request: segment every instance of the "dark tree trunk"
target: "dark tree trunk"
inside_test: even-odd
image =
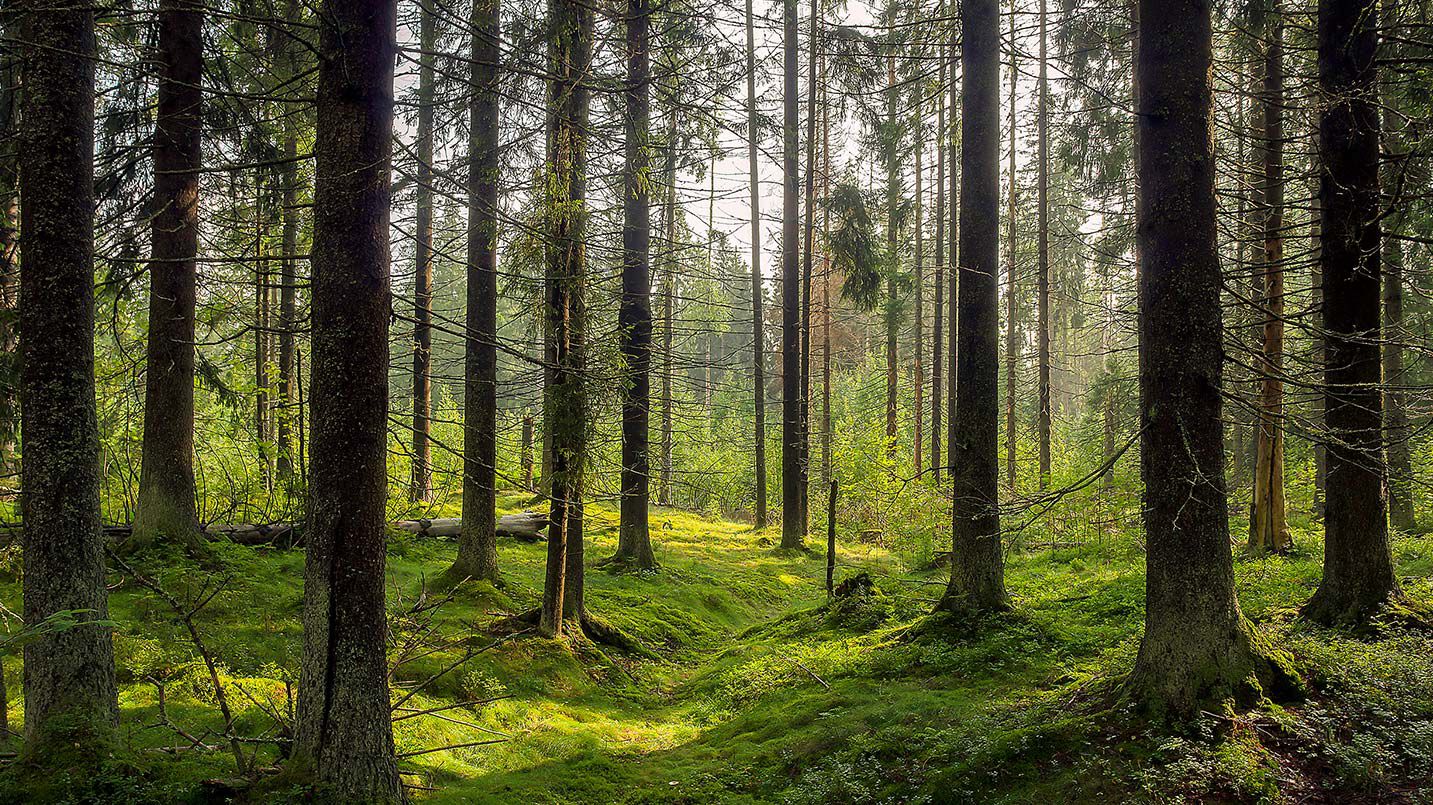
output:
[[[746,0],[746,40],[747,124],[749,187],[751,213],[751,260],[753,351],[754,438],[755,505],[754,524],[758,530],[767,526],[767,492],[765,442],[765,351],[763,327],[763,288],[761,264],[760,191],[757,162],[759,134],[755,95],[755,54],[753,0]]]
[[[1018,54],[1012,48],[1009,75],[1008,126],[1010,145],[1007,158],[1008,176],[1006,206],[1007,242],[1005,348],[1005,485],[1011,493],[1015,492],[1018,477],[1016,404],[1017,400],[1017,373],[1020,355],[1016,322],[1017,318],[1016,212],[1017,190],[1016,154],[1018,147],[1016,108],[1016,92],[1018,76]],[[1013,1],[1009,23],[1009,36],[1013,42],[1017,33]]]
[[[412,373],[413,400],[410,499],[415,502],[427,502],[431,496],[430,436],[431,418],[431,373],[433,249],[433,181],[434,51],[436,40],[436,19],[431,7],[420,3],[418,110],[416,154],[415,266],[413,292],[415,316]]]
[[[913,446],[913,459],[915,471],[919,473],[923,463],[924,421],[924,366],[923,357],[925,349],[924,336],[924,242],[923,233],[924,219],[923,198],[924,99],[920,98],[917,105],[914,132],[914,154],[915,170],[914,193],[915,215],[914,228],[915,240],[913,349],[912,356],[914,365],[913,380],[913,417],[914,421]]]
[[[254,437],[258,445],[258,455],[263,486],[266,491],[271,489],[274,465],[270,442],[274,432],[272,425],[274,406],[271,397],[270,365],[272,358],[272,341],[271,278],[266,243],[270,212],[268,203],[265,171],[258,171],[254,178],[254,251],[255,255],[254,292],[254,378],[255,384]]]
[[[660,395],[660,463],[658,481],[658,503],[664,507],[672,504],[673,450],[674,312],[675,279],[678,263],[676,249],[678,207],[676,182],[678,135],[677,119],[678,99],[672,98],[668,113],[664,175],[666,194],[664,209],[663,266],[661,274],[662,324]]]
[[[999,257],[999,57],[1000,45],[998,0],[965,0],[960,13],[963,31],[961,58],[963,67],[959,270],[959,343],[956,373],[959,395],[954,416],[955,433],[951,443],[953,494],[951,580],[937,609],[955,612],[999,611],[1010,607],[1003,580],[1003,555],[998,504],[999,359],[998,267]]]
[[[284,118],[284,160],[281,171],[282,191],[282,236],[281,281],[279,293],[278,378],[278,401],[276,413],[276,465],[278,477],[291,484],[294,480],[295,460],[293,437],[296,421],[302,429],[302,402],[297,394],[298,383],[296,364],[297,307],[299,214],[299,171],[298,136],[301,122],[291,114]],[[285,43],[285,64],[290,81],[301,73],[300,54],[306,52],[300,42],[291,39]],[[299,0],[287,0],[285,8],[285,20],[292,30],[297,29],[301,20]]]
[[[810,457],[811,339],[812,289],[814,265],[815,235],[816,118],[817,86],[817,64],[819,60],[820,30],[818,0],[811,0],[808,41],[805,199],[804,220],[805,233],[802,263],[800,366],[799,491],[801,530],[804,535],[809,527]]]
[[[650,258],[651,223],[648,184],[650,133],[650,63],[649,34],[651,9],[649,0],[629,0],[625,19],[627,43],[626,129],[623,206],[624,210],[622,292],[618,326],[625,378],[622,383],[622,465],[619,537],[615,561],[645,569],[656,565],[649,533],[650,473],[649,447],[650,383],[652,329]]]
[[[949,68],[948,106],[950,111],[949,134],[948,218],[947,223],[948,259],[947,296],[946,419],[945,443],[946,447],[945,465],[948,473],[953,473],[957,457],[956,408],[959,394],[957,373],[960,328],[958,296],[961,268],[959,177],[961,172],[957,167],[961,127],[957,124],[960,114],[961,83],[956,80],[958,61],[961,51],[958,28],[952,23],[948,62]],[[951,8],[957,7],[957,3],[952,0]]]
[[[547,276],[548,299],[546,313],[553,346],[545,392],[545,419],[552,438],[551,507],[546,574],[539,629],[547,637],[562,635],[564,613],[580,612],[583,471],[586,454],[586,399],[583,387],[583,332],[585,325],[585,204],[586,140],[590,91],[585,81],[592,62],[593,14],[591,7],[577,0],[548,0],[552,30],[549,48],[552,75],[548,91],[548,156],[551,192]],[[565,602],[570,590],[577,595],[577,601]],[[567,577],[576,574],[575,585]]]
[[[943,45],[938,45],[937,121],[936,134],[937,170],[935,208],[935,225],[934,286],[932,336],[930,460],[933,481],[940,483],[942,459],[942,419],[944,363],[943,352],[945,293],[944,295],[946,242],[945,210],[946,206],[945,184],[947,141],[945,87],[947,79],[946,62]]]
[[[199,547],[193,462],[195,293],[199,227],[199,173],[201,162],[202,7],[191,0],[164,0],[160,5],[158,55],[162,61],[153,146],[155,211],[151,227],[150,300],[141,480],[129,548],[141,548],[161,539],[195,548]]]
[[[800,187],[798,133],[799,116],[798,77],[798,12],[796,0],[783,0],[783,219],[781,246],[782,350],[783,430],[782,439],[782,499],[783,515],[781,547],[787,549],[803,549],[805,532],[801,504],[801,443],[800,312]]]
[[[326,0],[320,10],[320,60],[316,110],[314,228],[312,252],[313,380],[312,457],[305,569],[304,641],[294,751],[301,768],[345,799],[368,802],[396,802],[402,799],[390,720],[386,657],[385,564],[386,441],[388,412],[389,218],[396,15],[394,0]]]
[[[1249,539],[1250,548],[1256,551],[1285,551],[1293,545],[1287,522],[1284,487],[1284,411],[1283,388],[1284,313],[1283,214],[1284,185],[1283,172],[1283,114],[1282,23],[1278,0],[1272,0],[1260,10],[1265,50],[1261,117],[1263,124],[1260,138],[1263,161],[1261,226],[1264,245],[1260,294],[1263,322],[1262,352],[1260,364],[1261,384],[1258,411],[1253,487],[1253,503]]]
[[[1310,234],[1311,242],[1310,277],[1310,318],[1321,318],[1323,305],[1322,288],[1322,233],[1322,203],[1317,176],[1320,172],[1315,169],[1315,180],[1310,199]],[[1313,447],[1315,471],[1313,517],[1319,521],[1324,517],[1326,493],[1327,443],[1326,438],[1316,438]],[[1326,351],[1325,339],[1321,337],[1311,338],[1311,364],[1320,368],[1325,365]],[[1321,392],[1313,395],[1312,410],[1313,421],[1321,425],[1324,421],[1324,411],[1325,395]]]
[[[18,8],[24,97],[20,127],[19,178],[23,191],[20,230],[25,251],[20,280],[21,368],[19,398],[22,421],[23,615],[26,624],[38,624],[58,612],[78,610],[81,626],[37,635],[23,647],[25,729],[28,751],[39,752],[51,739],[69,744],[90,730],[100,739],[117,724],[118,712],[111,628],[88,622],[108,619],[103,544],[99,510],[99,452],[94,373],[93,177],[95,50],[93,11],[89,3],[25,3]],[[75,734],[49,734],[64,719]]]
[[[1037,329],[1039,411],[1038,416],[1039,482],[1041,490],[1048,486],[1051,470],[1051,383],[1049,230],[1048,211],[1049,157],[1047,55],[1047,0],[1040,0],[1039,15],[1039,44],[1037,134],[1037,169],[1038,177],[1037,200],[1037,240]]]
[[[1319,84],[1323,99],[1319,141],[1322,209],[1321,256],[1325,342],[1325,422],[1328,435],[1324,573],[1319,589],[1303,609],[1305,616],[1322,623],[1362,624],[1389,602],[1403,597],[1392,563],[1388,534],[1382,430],[1380,336],[1379,123],[1376,92],[1377,0],[1320,0],[1318,12]]]
[[[1221,411],[1222,338],[1211,116],[1212,31],[1208,3],[1168,4],[1158,0],[1141,0],[1137,163],[1139,178],[1138,237],[1140,258],[1139,319],[1144,523],[1147,536],[1146,626],[1128,688],[1141,705],[1157,715],[1191,716],[1203,706],[1230,698],[1245,700],[1265,692],[1278,695],[1291,683],[1263,640],[1242,615],[1236,598],[1227,520]]]
[[[19,259],[18,240],[19,216],[18,149],[18,58],[12,53],[0,54],[0,495],[11,498],[18,487],[16,444],[18,436],[18,327]],[[12,15],[0,12],[0,36],[10,37],[16,33]]]
[[[497,259],[499,171],[500,38],[500,0],[476,0],[473,8],[471,48],[472,56],[468,190],[469,213],[465,339],[463,527],[451,576],[499,581],[494,524],[496,513],[497,369]],[[526,484],[531,487],[531,418],[524,418]]]

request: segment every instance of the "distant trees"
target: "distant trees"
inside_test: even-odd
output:
[[[23,616],[28,625],[70,612],[79,623],[72,628],[41,632],[24,646],[24,700],[26,749],[38,758],[48,745],[87,752],[107,740],[118,721],[116,677],[108,609],[100,509],[99,435],[96,416],[94,345],[94,192],[93,169],[96,50],[93,7],[87,3],[25,1],[16,5],[24,101],[20,118],[18,160],[21,191],[20,239],[24,250],[20,273],[19,322],[22,335],[19,398],[22,422]]]
[[[390,720],[385,597],[388,381],[390,170],[393,133],[393,69],[396,52],[396,3],[392,0],[327,0],[320,10],[313,252],[313,409],[311,474],[304,582],[303,649],[294,750],[295,759],[310,776],[349,801],[397,802],[402,800]]]
[[[203,9],[191,0],[164,0],[159,11],[158,55],[161,65],[153,148],[155,208],[151,225],[151,244],[149,320],[141,479],[130,547],[139,547],[161,538],[194,547],[198,546],[194,470],[194,367],[196,260],[198,256],[202,119]]]
[[[1138,701],[1152,713],[1191,716],[1208,700],[1286,693],[1293,682],[1276,654],[1242,614],[1235,594],[1224,479],[1224,443],[1221,417],[1222,347],[1211,112],[1212,24],[1210,6],[1141,0],[1139,15],[1137,164],[1139,179],[1138,219],[1141,455],[1146,553],[1146,624],[1135,666],[1127,684]]]
[[[998,388],[999,122],[999,0],[965,0],[959,12],[963,31],[961,54],[962,70],[959,216],[958,297],[956,384],[958,392],[953,419],[954,432],[950,440],[953,493],[951,579],[937,609],[955,612],[1000,610],[1009,607],[1003,579],[1003,551],[998,504]]]

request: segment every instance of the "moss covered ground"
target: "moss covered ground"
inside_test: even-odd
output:
[[[1010,553],[1007,573],[1015,612],[977,622],[953,623],[926,617],[943,584],[942,570],[917,570],[898,553],[843,537],[836,579],[868,573],[874,589],[827,603],[823,556],[778,553],[767,533],[662,509],[652,519],[660,570],[619,574],[596,566],[615,549],[616,512],[589,506],[587,596],[590,611],[638,639],[655,657],[641,657],[574,638],[562,642],[492,632],[494,622],[537,603],[545,547],[506,541],[499,548],[505,586],[463,585],[449,601],[434,584],[455,554],[452,543],[395,534],[390,545],[390,605],[394,613],[395,699],[418,687],[397,712],[396,741],[415,800],[438,803],[780,802],[787,803],[1113,801],[1433,801],[1433,636],[1391,627],[1358,638],[1300,624],[1295,609],[1317,585],[1321,545],[1302,531],[1292,555],[1237,560],[1242,604],[1258,626],[1297,657],[1312,694],[1302,703],[1241,713],[1219,712],[1175,732],[1140,724],[1113,694],[1133,659],[1142,622],[1142,555],[1133,535],[1067,549]],[[201,802],[216,788],[203,781],[236,776],[208,673],[169,604],[117,573],[112,598],[126,750],[102,773],[83,780],[51,781],[44,796],[55,801]],[[210,568],[176,555],[150,554],[135,567],[183,603],[200,601],[224,585],[193,618],[221,668],[237,734],[283,738],[300,651],[302,552],[225,545]],[[1433,601],[1433,539],[1400,536],[1394,546],[1406,588],[1417,598]],[[32,799],[19,764],[11,760],[0,799]],[[258,768],[275,764],[278,744],[244,743]],[[10,691],[20,688],[19,658],[5,657]],[[0,595],[18,601],[12,566]],[[262,799],[284,802],[292,793],[270,787]],[[11,725],[21,720],[21,702],[11,697]],[[507,497],[505,510],[521,509],[523,499]],[[426,715],[417,711],[481,700]]]

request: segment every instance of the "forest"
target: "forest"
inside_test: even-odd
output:
[[[0,0],[0,803],[1433,803],[1433,1],[1380,0]]]

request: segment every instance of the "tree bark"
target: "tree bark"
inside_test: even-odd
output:
[[[622,471],[618,546],[614,561],[644,569],[656,566],[649,531],[650,471],[650,381],[652,328],[650,258],[651,223],[648,184],[650,133],[650,0],[628,0],[625,18],[627,58],[625,163],[624,167],[622,292],[618,326],[625,378],[622,383]]]
[[[1264,640],[1241,613],[1236,595],[1227,521],[1221,389],[1223,355],[1211,116],[1212,21],[1207,1],[1171,5],[1160,0],[1141,0],[1138,60],[1138,200],[1140,374],[1144,524],[1147,536],[1146,627],[1127,689],[1150,714],[1183,718],[1232,698],[1247,705],[1264,692],[1277,696],[1294,684]]]
[[[936,142],[937,168],[935,211],[934,297],[933,302],[931,384],[930,466],[934,483],[940,484],[942,461],[942,419],[944,363],[943,352],[945,293],[944,295],[946,240],[945,212],[946,204],[945,182],[947,141],[945,87],[947,80],[945,45],[937,45],[938,75],[936,102],[937,110]]]
[[[0,496],[12,497],[19,485],[16,446],[19,433],[18,386],[19,363],[18,358],[19,231],[18,133],[19,85],[19,60],[14,53],[0,54]],[[17,32],[13,15],[0,11],[0,36],[11,37]]]
[[[160,540],[198,548],[194,469],[194,362],[196,266],[199,230],[199,171],[201,167],[202,40],[203,10],[191,0],[164,0],[160,7],[158,55],[162,61],[153,146],[155,211],[151,226],[149,322],[141,474],[134,528],[128,547],[138,549]]]
[[[583,341],[585,324],[586,144],[590,90],[585,80],[592,63],[593,10],[579,0],[548,0],[552,31],[549,47],[551,70],[548,91],[549,242],[547,271],[548,299],[546,310],[553,348],[545,391],[546,416],[552,439],[551,507],[546,574],[538,631],[553,638],[563,633],[563,613],[580,610],[580,601],[564,601],[572,587],[567,576],[582,568],[582,500],[586,446],[587,401],[583,387]],[[579,575],[575,592],[582,588]]]
[[[938,609],[958,613],[1004,610],[1010,607],[1003,580],[1003,553],[998,505],[998,359],[999,323],[998,307],[999,217],[999,0],[964,0],[960,13],[963,31],[962,64],[962,122],[959,258],[959,345],[956,375],[960,391],[955,410],[952,471],[953,490],[951,578]]]
[[[759,137],[755,95],[755,53],[753,0],[746,0],[746,33],[747,135],[751,230],[751,261],[753,352],[754,440],[755,501],[754,526],[758,529],[765,528],[768,520],[765,442],[765,349],[763,327],[763,288],[761,263],[760,188],[757,158]]]
[[[1016,156],[1018,142],[1016,108],[1016,92],[1018,76],[1017,51],[1012,47],[1009,71],[1008,125],[1009,132],[1007,203],[1007,243],[1005,347],[1005,486],[1011,494],[1015,493],[1018,475],[1017,451],[1018,437],[1016,412],[1017,394],[1017,370],[1020,356],[1017,328],[1017,311],[1016,296],[1017,286],[1016,223],[1017,187]],[[1012,0],[1008,34],[1013,42],[1016,35],[1015,6]]]
[[[953,474],[957,457],[956,405],[959,397],[957,370],[959,355],[959,333],[961,325],[958,313],[958,299],[961,251],[959,239],[960,231],[960,200],[959,187],[960,171],[957,166],[961,127],[957,122],[963,111],[959,114],[962,83],[956,80],[958,59],[961,52],[959,29],[952,19],[949,52],[949,77],[948,104],[950,112],[949,148],[950,160],[948,183],[948,226],[947,231],[949,268],[947,282],[947,346],[946,429],[945,435],[947,472]],[[950,5],[958,6],[955,0]]]
[[[1051,396],[1050,281],[1048,201],[1049,166],[1047,47],[1047,0],[1040,0],[1039,15],[1039,42],[1037,134],[1038,211],[1037,216],[1038,239],[1037,248],[1037,329],[1039,413],[1038,425],[1039,459],[1039,483],[1042,490],[1048,486],[1051,472]]]
[[[673,97],[668,112],[664,174],[666,194],[664,209],[664,231],[662,285],[662,362],[659,393],[660,397],[660,454],[658,484],[658,504],[664,506],[672,505],[673,459],[673,445],[674,315],[675,277],[678,264],[676,249],[678,204],[676,180],[678,136],[677,117],[678,101]]]
[[[297,392],[299,382],[296,369],[297,303],[299,235],[299,191],[300,187],[298,137],[301,121],[291,114],[284,117],[284,160],[281,170],[282,192],[282,234],[281,281],[279,293],[278,378],[278,403],[276,407],[276,474],[292,486],[295,468],[294,437],[295,421],[302,422],[302,402]],[[301,43],[291,38],[285,43],[285,65],[289,80],[296,80],[302,69],[300,55],[306,52]],[[298,29],[301,21],[300,0],[286,0],[285,21],[292,32]]]
[[[924,421],[924,371],[923,354],[925,349],[924,338],[924,287],[923,191],[924,97],[918,95],[915,124],[914,139],[915,179],[914,183],[915,219],[914,224],[915,240],[914,293],[913,400],[914,431],[913,436],[913,460],[915,469],[918,474],[923,463]]]
[[[783,515],[781,547],[785,549],[804,549],[804,525],[801,506],[800,427],[801,381],[799,369],[800,357],[800,190],[798,134],[799,114],[798,77],[798,12],[796,0],[783,0],[783,218],[781,251],[783,427],[782,448],[782,497]]]
[[[26,750],[38,754],[50,743],[82,741],[87,731],[101,743],[119,721],[111,628],[94,622],[108,619],[99,499],[100,475],[94,368],[93,180],[95,45],[93,9],[88,3],[28,1],[18,5],[21,78],[25,93],[18,156],[22,198],[20,232],[25,251],[20,280],[21,371],[19,393],[24,449],[22,460],[23,574],[23,614],[26,624],[38,624],[58,612],[74,611],[81,623],[74,628],[41,634],[23,646]]]
[[[899,216],[899,144],[896,140],[898,129],[896,115],[898,88],[895,73],[895,43],[887,43],[887,75],[886,96],[887,136],[893,139],[883,144],[885,148],[886,188],[886,258],[887,262],[886,301],[884,314],[885,336],[885,376],[886,384],[885,417],[886,459],[894,463],[897,441],[898,364],[899,359],[898,328],[898,294],[896,277],[899,263],[897,220]]]
[[[1393,237],[1384,237],[1383,327],[1382,350],[1390,527],[1404,533],[1416,532],[1413,491],[1415,482],[1412,458],[1412,431],[1409,421],[1405,388],[1411,381],[1405,373],[1403,346],[1410,334],[1405,327],[1403,304],[1405,276],[1404,250],[1401,242]],[[1404,133],[1397,122],[1399,98],[1386,90],[1382,106],[1385,142],[1391,158],[1385,161],[1384,169],[1392,173],[1410,156]],[[1407,201],[1390,196],[1387,200],[1390,212],[1386,220],[1389,235],[1401,234],[1407,219]],[[1398,187],[1398,178],[1392,176],[1387,183],[1390,195]],[[1397,4],[1386,0],[1383,7],[1391,13]],[[1393,25],[1397,20],[1386,20],[1384,24]]]
[[[1386,470],[1383,456],[1380,348],[1379,124],[1376,92],[1377,0],[1320,0],[1318,11],[1319,84],[1322,96],[1319,142],[1322,209],[1321,256],[1325,344],[1325,420],[1328,439],[1324,574],[1319,588],[1303,610],[1305,616],[1317,622],[1360,625],[1402,594],[1392,563],[1387,526]]]
[[[386,447],[388,406],[389,224],[396,14],[394,0],[325,0],[320,12],[320,56],[315,153],[314,231],[312,252],[313,380],[312,459],[305,569],[304,641],[294,751],[301,769],[345,799],[369,802],[402,801],[390,721],[386,655],[385,566]]]
[[[799,459],[800,475],[799,492],[801,529],[803,534],[809,530],[810,454],[811,322],[815,240],[815,211],[817,63],[819,59],[819,19],[818,0],[811,0],[808,42],[809,47],[807,73],[806,165],[804,218],[805,238],[802,259],[800,366],[800,420]]]
[[[469,222],[467,245],[468,270],[465,328],[463,527],[450,575],[481,579],[496,583],[500,581],[493,524],[496,512],[497,360],[498,201],[500,176],[500,80],[501,0],[475,0],[472,13],[472,56],[468,190]],[[531,487],[531,419],[524,420],[527,449],[524,453],[527,486]]]
[[[412,376],[413,395],[410,498],[414,502],[428,502],[432,493],[430,457],[433,252],[433,123],[435,95],[434,54],[436,43],[436,17],[430,6],[419,3],[419,41],[418,114],[416,156],[415,265],[413,292],[415,325],[414,330]]]
[[[1264,245],[1262,276],[1263,347],[1260,364],[1261,380],[1249,545],[1253,551],[1285,551],[1293,545],[1286,517],[1284,482],[1284,407],[1282,378],[1284,341],[1283,188],[1283,127],[1282,20],[1278,0],[1271,0],[1259,10],[1264,36],[1264,62],[1261,146],[1263,157],[1263,189],[1262,230]]]

